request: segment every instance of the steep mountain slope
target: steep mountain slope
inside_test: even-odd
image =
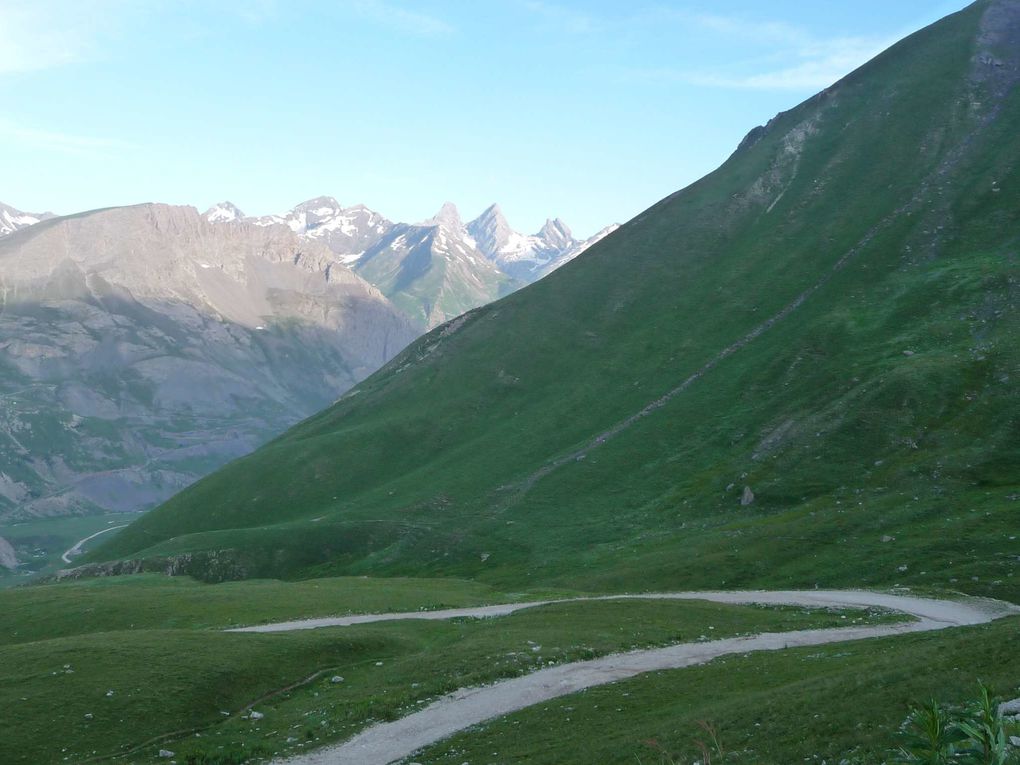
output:
[[[43,213],[26,213],[2,203],[0,203],[0,238],[21,229],[35,224],[41,221],[55,217],[53,213],[49,212]]]
[[[327,249],[301,240],[284,226],[212,226],[190,208],[140,204],[48,220],[0,241],[0,516],[54,515],[100,509],[133,510],[152,505],[323,406],[384,363],[416,334],[379,292],[338,263]]]
[[[576,241],[570,247],[554,255],[544,263],[537,263],[530,271],[530,277],[532,281],[542,278],[557,269],[576,258],[597,243],[617,230],[620,226],[616,223],[602,229],[588,239],[581,241]]]
[[[596,587],[931,584],[1020,598],[1020,563],[1016,556],[1020,348],[1017,257],[1020,236],[1020,0],[983,0],[900,43],[829,89],[752,132],[719,170],[652,207],[577,259],[532,286],[436,329],[331,407],[254,453],[184,491],[97,550],[91,560],[141,559],[208,578],[321,572],[457,574],[507,583],[560,583]]]

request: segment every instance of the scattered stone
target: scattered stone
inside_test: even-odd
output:
[[[741,506],[748,506],[754,503],[755,499],[755,495],[749,486],[745,486],[742,494],[740,502]]]
[[[106,697],[110,697],[114,696],[114,691],[111,689],[106,692]]]
[[[85,713],[84,718],[88,720],[92,720],[95,716],[91,713]]]
[[[898,567],[897,570],[898,571],[902,573],[907,571],[909,567],[908,566],[907,564],[903,564]]]
[[[887,543],[895,541],[895,537],[894,537],[890,535],[883,535],[881,539],[882,543]]]
[[[336,684],[344,682],[344,677],[337,675],[336,675],[331,678],[330,682],[334,684]]]
[[[253,710],[249,714],[249,718],[253,720],[259,720],[264,718],[264,714]]]
[[[490,553],[486,552],[480,554],[480,558],[482,562],[484,562],[488,560],[491,555]]]
[[[375,666],[380,667],[384,665],[384,662],[380,661],[375,662]]]
[[[158,755],[161,758],[171,758],[175,756],[175,753],[172,751],[164,749],[160,749]]]
[[[1017,698],[1005,701],[1000,704],[998,710],[1000,715],[1005,716],[1020,715],[1020,698]]]

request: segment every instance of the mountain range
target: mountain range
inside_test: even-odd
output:
[[[511,228],[498,205],[493,204],[478,217],[465,225],[455,205],[447,202],[434,217],[416,224],[394,223],[361,204],[345,208],[332,197],[319,197],[300,204],[284,215],[248,217],[230,202],[220,202],[203,214],[209,222],[228,224],[242,222],[263,226],[284,224],[301,237],[323,243],[344,263],[378,287],[422,329],[429,329],[539,279],[575,257],[619,227],[613,224],[584,241],[575,238],[567,225],[559,219],[548,220],[536,235],[524,235]]]
[[[984,0],[905,39],[831,87],[752,131],[720,169],[656,204],[547,278],[432,330],[331,406],[259,450],[191,486],[88,555],[106,571],[154,567],[213,579],[317,574],[459,576],[512,587],[535,585],[601,590],[907,585],[945,587],[1008,598],[1020,596],[1020,572],[1015,545],[1020,469],[1020,293],[1020,2]],[[464,227],[491,252],[517,241],[492,219]],[[449,208],[430,223],[436,246],[452,248],[459,221]]]

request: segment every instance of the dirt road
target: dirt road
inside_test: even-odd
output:
[[[996,601],[976,599],[952,601],[861,591],[799,591],[686,592],[603,597],[579,600],[601,600],[630,598],[676,600],[705,600],[723,603],[787,605],[811,607],[882,607],[915,617],[915,621],[886,625],[796,631],[684,644],[612,655],[594,660],[564,664],[486,686],[461,689],[443,697],[424,708],[401,719],[371,726],[346,742],[274,762],[284,765],[388,765],[468,727],[548,700],[587,688],[633,677],[644,672],[680,668],[704,663],[723,655],[864,639],[983,623],[1020,612],[1020,607]],[[426,612],[366,615],[306,620],[232,630],[254,632],[269,632],[348,625],[400,619],[436,619],[498,616],[556,601],[542,601]]]

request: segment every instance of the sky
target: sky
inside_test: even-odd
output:
[[[205,208],[228,199],[252,216],[280,212],[316,195],[333,195],[344,205],[363,203],[393,220],[415,222],[430,217],[449,199],[467,220],[497,201],[513,227],[534,233],[547,217],[561,217],[581,236],[629,218],[720,165],[750,129],[811,96],[906,35],[964,6],[967,0],[654,0],[113,0],[0,0],[0,201],[30,212],[68,213],[114,205],[157,201]]]

